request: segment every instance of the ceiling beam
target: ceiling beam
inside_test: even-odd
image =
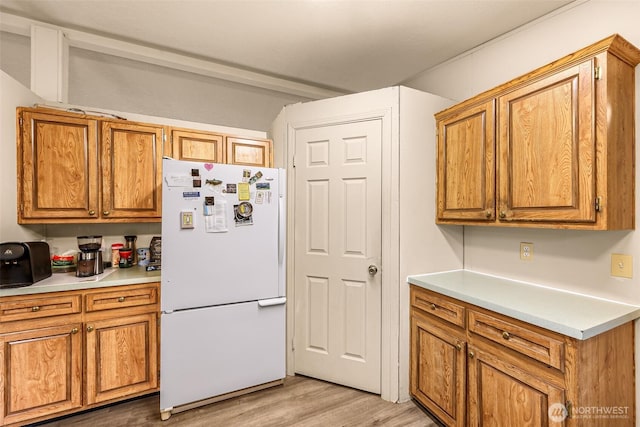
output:
[[[69,46],[174,69],[241,84],[298,96],[310,99],[323,99],[343,95],[347,93],[269,75],[194,57],[182,54],[170,52],[134,43],[122,41],[77,30],[61,27],[11,14],[0,12],[0,30],[26,36],[30,36],[32,26],[36,25],[62,31],[68,42]]]

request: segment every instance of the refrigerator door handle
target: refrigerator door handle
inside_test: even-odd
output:
[[[282,305],[286,303],[286,297],[277,297],[279,298],[275,298],[260,300],[257,301],[259,306],[262,307],[266,307],[278,305]]]

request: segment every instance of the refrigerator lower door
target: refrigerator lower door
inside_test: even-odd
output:
[[[266,300],[163,313],[161,320],[161,367],[160,404],[161,412],[167,412],[176,407],[231,392],[285,378],[285,298]]]

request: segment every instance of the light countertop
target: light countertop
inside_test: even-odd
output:
[[[133,267],[124,269],[116,268],[107,268],[102,274],[94,276],[81,278],[75,276],[75,272],[65,273],[55,273],[50,277],[25,287],[11,288],[0,289],[0,298],[10,296],[35,294],[42,293],[97,288],[113,286],[139,284],[155,282],[160,282],[160,271],[146,271],[144,267],[135,266]]]
[[[555,289],[466,270],[453,271],[409,276],[407,280],[412,284],[537,326],[578,339],[584,340],[640,317],[640,307]]]

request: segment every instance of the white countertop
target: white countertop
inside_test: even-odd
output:
[[[28,286],[15,288],[8,288],[0,289],[0,298],[10,296],[35,294],[49,292],[54,292],[115,286],[159,282],[161,271],[146,271],[144,267],[135,266],[133,267],[124,269],[116,268],[107,268],[102,274],[89,277],[76,277],[75,272],[65,273],[55,273],[50,277]]]
[[[409,276],[407,282],[433,291],[553,331],[578,339],[584,340],[640,317],[640,307],[517,281],[466,270],[453,271]]]

